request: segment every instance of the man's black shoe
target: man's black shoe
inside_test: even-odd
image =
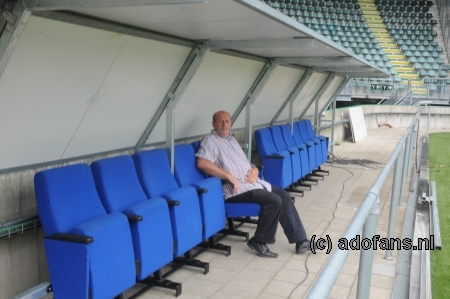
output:
[[[311,249],[310,246],[310,242],[309,240],[306,240],[298,242],[297,241],[295,249],[297,254],[300,254],[306,252],[306,251]]]
[[[270,251],[268,247],[265,243],[261,243],[255,240],[253,236],[247,243],[248,247],[256,251],[258,255],[262,257],[273,258],[277,258],[278,256],[278,254]]]

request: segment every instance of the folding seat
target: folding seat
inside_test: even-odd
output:
[[[412,65],[413,64],[417,62],[417,58],[415,57],[410,57],[409,61]]]
[[[300,155],[300,149],[296,146],[287,146],[282,133],[280,126],[270,126],[269,129],[271,133],[273,142],[278,151],[287,150],[290,154],[291,165],[292,173],[292,182],[295,183],[301,179],[302,175],[302,171],[304,172],[307,170],[302,170],[302,168],[307,167],[306,160],[302,162],[302,158]],[[290,191],[295,191],[295,189],[291,189]],[[305,148],[306,150],[306,145]]]
[[[270,130],[267,128],[262,128],[254,131],[254,136],[258,151],[264,167],[264,177],[266,181],[280,188],[284,189],[293,184],[292,175],[292,170],[290,157],[290,153],[286,150],[278,151],[273,141]]]
[[[437,63],[441,65],[444,64],[444,60],[441,58],[437,58],[436,60],[436,64]]]
[[[322,163],[322,150],[320,142],[315,141],[309,139],[309,135],[304,132],[300,132],[300,127],[297,122],[294,122],[292,129],[292,136],[296,144],[300,144],[300,145],[304,144],[306,145],[309,164],[309,173],[313,173],[317,169],[319,168]],[[318,181],[316,179],[312,179],[308,175],[308,180],[316,182]],[[291,130],[289,127],[289,135]],[[287,136],[287,132],[285,132],[286,137]]]
[[[97,192],[90,168],[87,164],[76,164],[42,171],[37,173],[34,178],[34,183],[38,210],[44,233],[44,243],[54,298],[80,298],[84,299],[109,298],[117,297],[136,283],[135,263],[130,229],[127,217],[121,213],[107,214],[103,207]]]
[[[448,76],[447,73],[448,72],[443,71],[439,71],[438,75],[439,75],[440,78],[444,78]]]
[[[435,58],[431,57],[429,57],[426,59],[427,63],[433,64],[437,63],[435,61]]]
[[[173,205],[177,202],[169,202],[161,197],[147,198],[139,182],[135,169],[134,162],[130,156],[119,156],[95,161],[91,164],[91,168],[97,190],[103,205],[107,213],[123,213],[129,218],[134,250],[134,256],[138,267],[137,280],[142,283],[176,290],[176,297],[181,293],[181,285],[164,279],[160,269],[173,261],[173,241],[171,222],[168,205]]]
[[[320,171],[320,166],[328,160],[328,138],[324,136],[320,135],[318,136],[314,133],[310,120],[306,119],[297,122],[298,127],[301,134],[304,139],[308,137],[305,136],[309,136],[309,140],[311,140],[315,142],[313,143],[320,145],[321,152],[321,156],[315,158],[320,162],[319,169]]]
[[[174,241],[174,257],[188,265],[204,269],[205,275],[209,270],[209,264],[193,259],[190,250],[202,242],[202,221],[199,201],[196,189],[189,186],[179,187],[171,172],[168,157],[165,149],[154,149],[138,152],[132,156],[135,163],[136,171],[142,187],[147,198],[162,197],[168,200],[175,200],[179,202],[179,205],[174,205],[169,207]],[[184,254],[184,258],[180,257]]]
[[[423,69],[427,71],[431,69],[431,65],[429,63],[425,63],[424,65],[423,63]]]

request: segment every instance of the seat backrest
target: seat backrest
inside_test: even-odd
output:
[[[270,126],[269,129],[272,135],[272,138],[275,145],[278,150],[278,151],[283,150],[288,148],[284,139],[282,135],[281,128],[278,126]]]
[[[147,200],[147,198],[139,182],[136,172],[133,160],[130,156],[124,155],[100,160],[96,161],[91,164],[91,168],[99,195],[105,208],[108,213],[116,212],[120,212],[129,206],[139,202]]]
[[[166,150],[161,148],[159,149],[155,149],[143,151],[136,153],[132,156],[135,164],[137,174],[142,187],[145,193],[148,198],[161,196],[172,190],[179,188],[177,183],[171,172],[168,157]]]
[[[274,154],[278,151],[273,141],[272,136],[269,129],[267,128],[263,128],[256,130],[254,133],[255,137],[255,141],[257,145],[258,151],[261,157],[269,156],[270,155]]]
[[[199,141],[195,141],[191,143],[191,144],[193,148],[195,153],[199,150],[201,142],[201,140],[197,140]]]
[[[299,121],[293,123],[293,128],[294,136],[293,134],[294,139],[297,143],[297,144],[301,143],[305,143],[306,141],[311,140],[303,135],[305,134],[301,129],[300,124],[299,126]]]
[[[317,137],[314,131],[313,132],[311,121],[309,119],[306,119],[299,121],[304,123],[303,124],[305,128],[307,133],[311,139]]]
[[[291,134],[291,127],[289,124],[285,124],[280,126],[282,133],[284,139],[287,145],[287,146],[291,147],[292,146],[296,146],[297,144]]]
[[[56,233],[68,233],[74,227],[80,224],[107,214],[99,198],[91,171],[87,164],[77,164],[41,171],[35,174],[34,181],[37,205],[44,232],[47,237]]]
[[[204,179],[205,178],[201,171],[196,167],[196,159],[194,149],[191,144],[181,144],[175,146],[174,151],[174,175],[177,182],[180,186],[189,186],[196,182]]]

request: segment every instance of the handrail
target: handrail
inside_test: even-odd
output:
[[[380,210],[379,203],[379,193],[390,171],[402,149],[405,142],[409,136],[420,117],[420,110],[418,110],[415,117],[398,143],[396,147],[375,181],[367,193],[361,205],[352,220],[342,238],[349,240],[355,237],[364,227],[363,234],[363,240],[366,236],[369,238],[375,234],[376,222]],[[351,250],[341,250],[337,247],[331,255],[313,286],[310,290],[306,298],[309,299],[327,298],[339,275]],[[370,290],[371,273],[373,260],[373,246],[371,249],[361,251],[360,260],[360,265],[358,279],[358,283],[357,298],[368,298]],[[405,145],[405,151],[408,150]]]
[[[405,89],[403,88],[407,86],[403,84],[399,84],[394,90],[381,100],[377,103],[377,105],[381,105],[385,103],[388,99],[389,100],[392,95],[396,92],[401,89]]]

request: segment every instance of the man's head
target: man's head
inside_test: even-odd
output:
[[[231,125],[231,117],[229,113],[225,111],[219,111],[215,113],[214,112],[213,118],[212,125],[215,131],[222,137],[229,137],[230,133]]]

